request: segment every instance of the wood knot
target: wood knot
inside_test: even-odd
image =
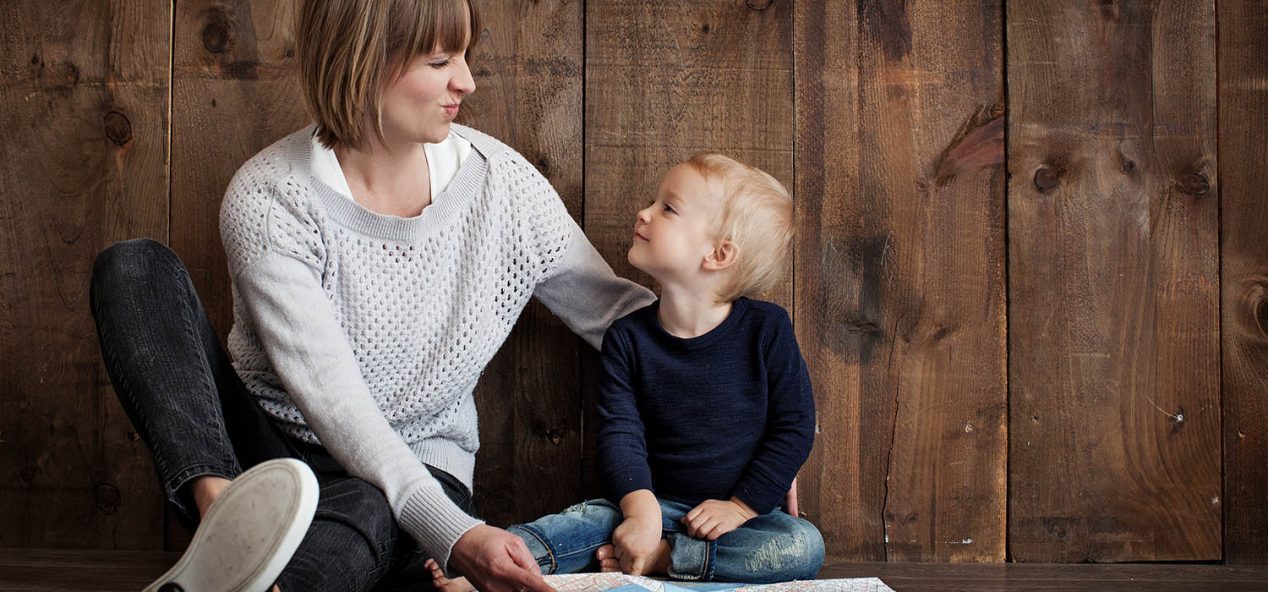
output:
[[[705,23],[701,25],[701,29],[702,33],[706,34],[710,33],[711,29],[710,25],[707,23]]]
[[[1135,162],[1129,159],[1124,158],[1120,166],[1122,171],[1125,173],[1131,173],[1135,170],[1136,166]]]
[[[1039,192],[1046,195],[1050,193],[1058,187],[1060,174],[1059,172],[1044,164],[1035,172],[1033,180],[1035,186]]]
[[[746,0],[746,6],[752,10],[759,11],[763,11],[773,6],[774,0]]]
[[[95,502],[99,510],[104,514],[111,515],[116,514],[121,503],[121,495],[117,487],[111,484],[105,483],[99,485],[95,488],[94,497]]]
[[[1179,183],[1180,190],[1185,193],[1190,195],[1199,196],[1207,194],[1210,189],[1210,183],[1208,179],[1204,174],[1197,172],[1186,174]]]
[[[1263,338],[1268,337],[1268,277],[1260,277],[1251,279],[1243,284],[1242,305],[1241,310],[1249,313],[1249,317],[1245,320],[1251,333],[1257,333],[1258,337]]]
[[[541,157],[536,160],[536,165],[539,170],[544,176],[548,174],[550,170],[550,166],[548,161],[543,157]]]
[[[129,142],[132,137],[130,122],[126,116],[116,111],[109,111],[104,118],[104,127],[105,133],[108,139],[117,146],[123,146]]]
[[[552,444],[557,445],[561,444],[562,440],[562,434],[561,430],[554,428],[550,428],[545,431],[545,436]]]
[[[209,12],[208,21],[201,33],[203,45],[211,53],[220,53],[224,52],[229,43],[230,30],[228,17],[222,10],[213,10]]]
[[[36,467],[32,466],[28,466],[21,469],[18,475],[19,479],[22,483],[29,484],[33,482],[38,471]]]
[[[881,330],[877,324],[869,321],[847,321],[843,323],[846,333],[855,336],[865,334],[880,334]]]
[[[1268,336],[1268,300],[1261,299],[1256,305],[1254,317],[1261,336]]]

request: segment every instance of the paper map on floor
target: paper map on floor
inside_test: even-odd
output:
[[[858,578],[798,581],[776,584],[695,583],[678,581],[673,582],[616,573],[591,573],[587,574],[544,575],[546,582],[560,592],[853,592],[895,592],[877,578]]]

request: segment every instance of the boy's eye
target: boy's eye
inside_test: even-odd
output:
[[[667,204],[663,207],[665,211],[671,213],[676,213],[675,209],[671,205]]]

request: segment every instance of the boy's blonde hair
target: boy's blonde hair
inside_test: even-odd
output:
[[[723,213],[714,231],[718,241],[728,240],[736,247],[737,259],[731,268],[730,280],[723,287],[719,296],[724,301],[731,301],[741,296],[756,297],[773,289],[784,277],[787,271],[793,234],[793,202],[786,188],[772,176],[756,168],[719,153],[699,153],[685,161],[707,180],[718,183],[722,189]]]
[[[296,20],[295,36],[300,80],[306,109],[317,124],[317,137],[328,149],[339,145],[364,149],[372,133],[379,142],[383,140],[381,113],[382,91],[405,73],[405,68],[416,56],[439,50],[456,53],[466,42],[468,52],[481,28],[474,0],[304,0]]]

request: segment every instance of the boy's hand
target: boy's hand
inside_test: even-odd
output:
[[[756,512],[745,503],[733,497],[729,500],[706,500],[690,511],[681,521],[687,526],[687,531],[690,537],[712,541],[729,532],[734,530],[750,519],[757,516]]]
[[[622,572],[631,575],[641,575],[650,571],[653,557],[661,542],[662,530],[659,517],[637,516],[628,516],[613,532],[613,546]]]

